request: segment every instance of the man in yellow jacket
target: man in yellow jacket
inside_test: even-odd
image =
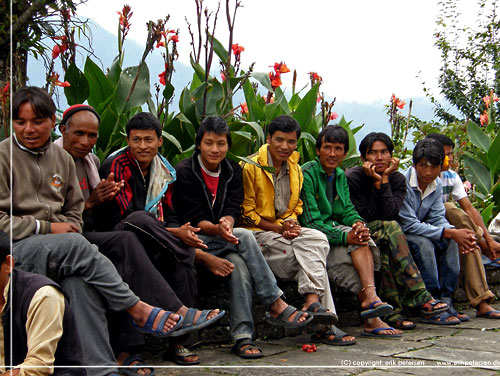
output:
[[[314,315],[314,322],[318,324],[317,333],[312,336],[313,341],[334,345],[349,345],[355,343],[355,339],[334,326],[338,319],[330,289],[328,275],[326,269],[326,261],[329,250],[328,240],[322,232],[300,226],[297,218],[302,212],[302,202],[299,198],[303,180],[302,172],[298,163],[300,156],[296,149],[301,130],[296,120],[289,116],[284,115],[276,118],[270,123],[267,141],[251,159],[261,166],[272,167],[272,169],[266,169],[247,163],[243,165],[244,200],[242,206],[242,226],[252,230],[270,267],[279,278],[298,280],[298,292],[305,296],[304,310]]]

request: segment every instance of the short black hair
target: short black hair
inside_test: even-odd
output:
[[[4,231],[0,230],[0,263],[3,263],[6,259],[7,255],[11,254],[10,249],[10,239],[9,237]]]
[[[301,134],[301,129],[299,124],[296,119],[288,115],[280,115],[271,121],[269,125],[268,133],[271,138],[276,131],[280,131],[286,133],[296,132],[297,138],[298,140]]]
[[[19,120],[19,111],[21,106],[26,103],[31,104],[32,110],[39,119],[49,118],[55,115],[56,111],[56,107],[50,95],[44,90],[38,87],[32,86],[26,86],[28,87],[23,87],[17,90],[13,96],[12,101],[12,120]]]
[[[425,158],[428,162],[434,166],[442,166],[445,156],[442,144],[438,141],[432,138],[425,138],[417,143],[413,152],[413,164],[415,165],[423,159]]]
[[[316,141],[316,149],[320,149],[323,143],[323,142],[334,143],[339,143],[344,144],[344,151],[346,155],[349,149],[349,137],[347,132],[342,126],[338,125],[328,125],[321,130]]]
[[[453,149],[455,145],[452,139],[449,137],[443,134],[437,133],[430,133],[425,137],[427,138],[434,139],[438,141],[444,146],[451,146],[452,150]]]
[[[140,112],[132,117],[126,124],[126,133],[129,138],[131,130],[154,130],[158,138],[161,138],[162,134],[162,129],[161,124],[157,117],[152,114],[148,112]]]
[[[195,142],[196,147],[199,147],[202,139],[205,133],[214,133],[218,135],[226,135],[228,146],[231,147],[232,141],[229,127],[226,122],[222,117],[216,116],[209,116],[204,118],[200,124],[199,128],[196,135]]]
[[[371,132],[363,138],[359,146],[359,150],[361,157],[365,158],[367,153],[371,151],[373,143],[377,141],[383,142],[387,147],[392,156],[393,151],[394,149],[394,145],[392,141],[388,135],[384,133],[380,132]]]

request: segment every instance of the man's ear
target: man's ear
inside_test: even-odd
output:
[[[320,150],[317,148],[315,148],[316,152],[316,155],[319,156],[320,154]]]
[[[159,142],[159,146],[162,146],[163,141],[163,137],[161,136],[160,135]]]
[[[50,119],[52,123],[52,128],[55,128],[56,118],[55,114],[51,116]]]
[[[269,144],[271,143],[271,136],[268,134],[266,138],[266,143]]]
[[[60,132],[62,135],[66,132],[67,126],[64,124],[59,124],[59,128],[58,126]]]
[[[2,272],[9,274],[11,273],[14,267],[15,261],[14,263],[14,259],[12,255],[7,255],[5,260],[4,261],[1,265]]]

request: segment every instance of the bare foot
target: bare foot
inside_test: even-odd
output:
[[[288,306],[288,304],[284,302],[281,298],[280,298],[271,304],[269,312],[273,318],[277,318]],[[303,322],[308,318],[308,314],[304,312],[301,316],[297,321],[298,323],[302,323]],[[295,318],[298,313],[298,311],[296,311],[288,317],[288,322],[293,322]]]
[[[375,302],[379,302],[375,304],[370,308],[375,308],[379,306],[387,303],[382,301],[382,299],[380,299],[376,293],[375,286],[371,285],[369,285],[364,292],[359,292],[358,297],[361,302],[361,307],[364,311],[365,310],[369,309],[370,305]]]
[[[124,364],[124,362],[131,354],[127,352],[120,352],[116,357],[118,366],[133,366],[143,362],[141,358],[141,360],[135,360],[131,362],[128,364]],[[138,374],[139,375],[150,375],[151,373],[151,369],[149,368],[134,368],[134,372]]]
[[[234,264],[227,260],[223,258],[218,257],[207,252],[204,252],[204,255],[201,257],[199,259],[210,272],[217,276],[221,277],[225,277],[232,273],[234,269]]]
[[[364,324],[364,328],[365,332],[371,332],[376,329],[381,328],[386,328],[391,326],[387,324],[379,318],[378,317],[376,318],[366,319]],[[378,332],[378,334],[393,335],[400,334],[404,333],[401,330],[397,329],[391,329],[393,330],[387,329],[389,330],[382,330]]]

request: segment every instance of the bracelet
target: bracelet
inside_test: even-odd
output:
[[[361,291],[362,292],[363,292],[367,289],[371,287],[375,288],[375,286],[370,284],[368,285],[367,286],[362,288]]]

